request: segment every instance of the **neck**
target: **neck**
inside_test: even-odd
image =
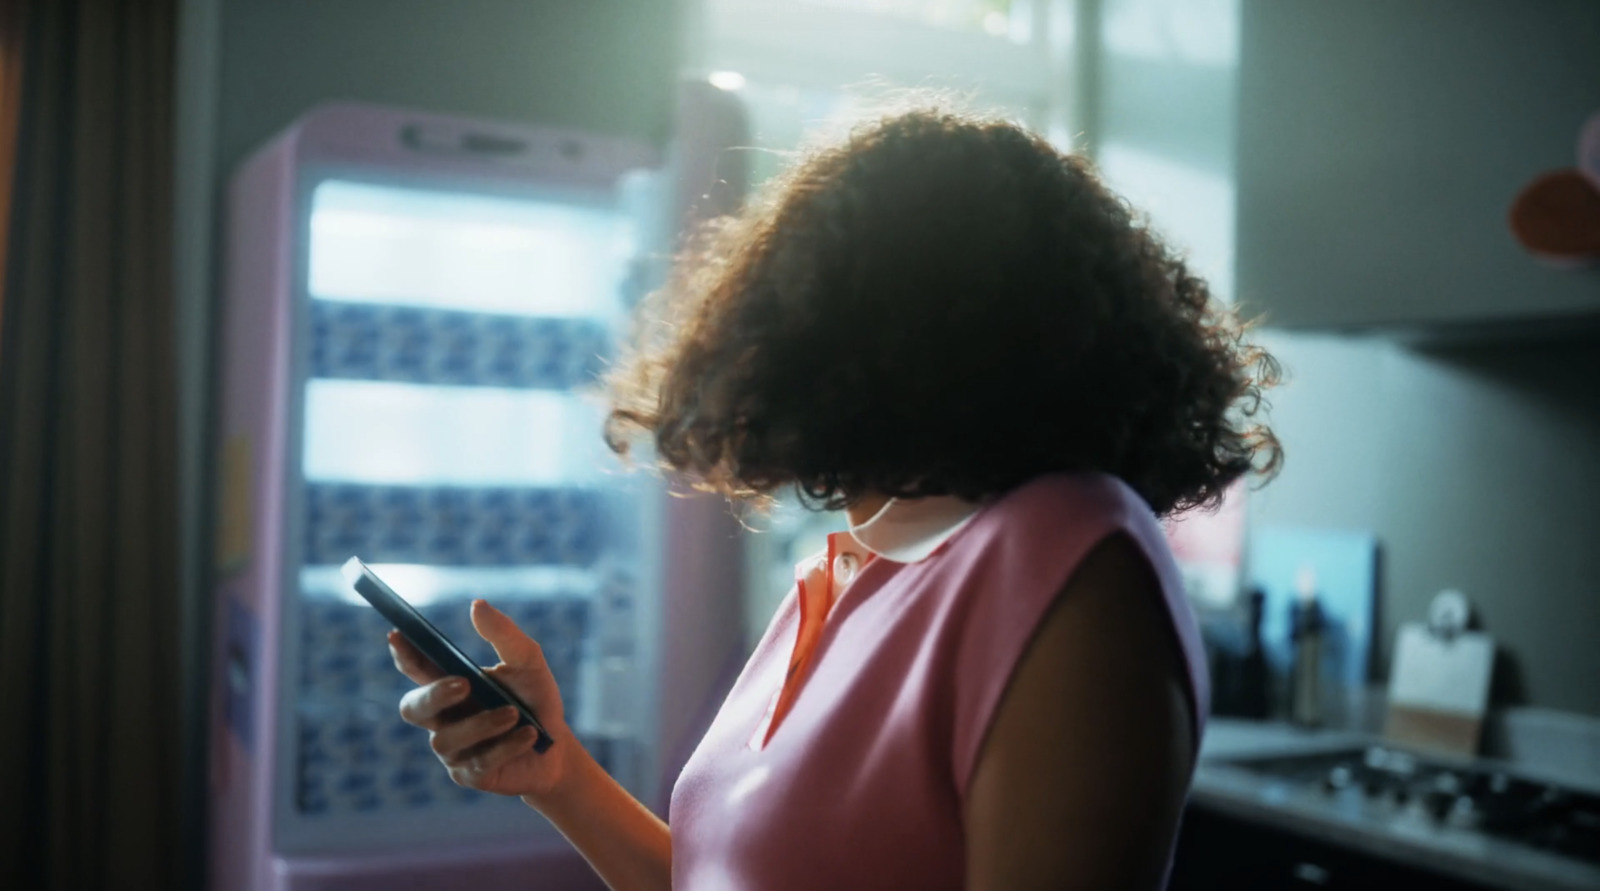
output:
[[[869,493],[845,509],[851,525],[861,525],[878,513],[889,500],[889,496],[878,493]]]

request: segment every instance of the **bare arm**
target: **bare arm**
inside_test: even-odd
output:
[[[395,631],[388,635],[396,667],[421,686],[407,693],[399,705],[403,719],[429,731],[431,745],[457,785],[505,795],[517,795],[551,821],[579,851],[613,891],[654,891],[671,887],[671,841],[669,827],[613,780],[579,743],[565,721],[559,691],[538,646],[511,619],[481,600],[472,606],[472,623],[502,660],[488,672],[535,710],[555,741],[544,754],[532,752],[533,728],[513,729],[518,718],[512,706],[486,712],[470,704],[465,681],[446,677],[424,656]]]
[[[540,800],[524,796],[524,800],[547,817],[580,852],[613,891],[628,891],[671,888],[671,838],[668,826],[613,779],[587,752],[579,749],[582,759],[567,782]]]
[[[973,891],[1082,888],[1159,889],[1191,774],[1193,745],[1182,660],[1153,573],[1135,543],[1119,534],[1098,546],[1073,575],[1026,651],[1005,694],[979,756],[966,803],[967,887]]]

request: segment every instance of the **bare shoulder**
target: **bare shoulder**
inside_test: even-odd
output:
[[[1184,661],[1156,577],[1140,547],[1119,533],[1098,544],[1069,579],[1017,665],[980,752],[965,806],[969,888],[1159,888],[1192,769],[1193,735]]]

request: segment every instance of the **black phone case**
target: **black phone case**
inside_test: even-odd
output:
[[[543,754],[553,743],[553,739],[531,709],[488,675],[408,602],[401,597],[355,556],[345,564],[344,572],[354,589],[403,635],[447,675],[465,677],[469,682],[472,700],[486,710],[512,705],[520,712],[518,726],[532,726],[538,734],[533,746],[534,751]]]

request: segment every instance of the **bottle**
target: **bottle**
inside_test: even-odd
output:
[[[1238,711],[1241,717],[1264,719],[1270,715],[1269,678],[1265,654],[1261,637],[1261,625],[1263,618],[1265,594],[1260,588],[1252,588],[1248,595],[1246,649],[1237,670],[1237,697]]]
[[[1323,721],[1321,697],[1321,670],[1324,621],[1316,593],[1314,571],[1308,566],[1301,569],[1297,578],[1297,595],[1290,605],[1290,634],[1294,652],[1291,668],[1289,714],[1291,722],[1302,727],[1319,727]]]

